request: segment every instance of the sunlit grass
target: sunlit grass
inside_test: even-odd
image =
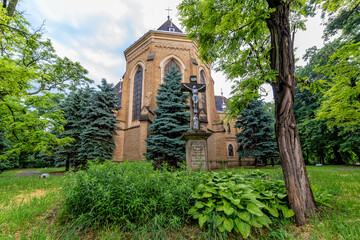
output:
[[[167,228],[159,229],[156,222],[139,228],[129,225],[125,226],[83,226],[84,231],[79,232],[75,225],[81,225],[81,223],[60,222],[58,218],[58,210],[61,206],[62,197],[59,190],[63,184],[64,176],[52,176],[47,179],[30,176],[16,176],[16,173],[22,170],[7,171],[0,175],[0,239],[82,239],[85,234],[88,239],[215,239],[221,239],[221,236],[212,236],[195,226],[182,226],[172,225]],[[324,166],[320,167],[308,166],[307,169],[311,185],[323,190],[334,196],[331,201],[332,208],[320,207],[317,217],[310,220],[308,224],[300,228],[295,226],[293,219],[275,220],[270,229],[265,228],[256,230],[250,239],[352,239],[360,239],[360,167],[348,166]],[[274,178],[282,178],[281,166],[269,167],[259,169]],[[255,169],[231,168],[226,171],[252,171]],[[42,172],[62,171],[57,169],[32,169]],[[231,234],[227,239],[232,239]]]
[[[42,217],[46,215],[47,211],[51,211],[60,199],[59,187],[61,187],[63,180],[63,176],[52,176],[49,178],[39,178],[36,176],[17,176],[16,173],[23,170],[17,170],[13,171],[6,171],[0,175],[0,239],[19,239],[23,235],[29,234],[35,226],[41,224],[42,220]],[[53,169],[33,169],[41,172],[46,172],[59,171],[59,168]]]

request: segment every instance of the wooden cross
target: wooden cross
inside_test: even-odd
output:
[[[199,118],[198,103],[199,101],[198,92],[204,92],[206,89],[206,85],[204,84],[197,84],[196,82],[192,82],[190,83],[182,83],[181,86],[181,90],[184,92],[190,92],[191,96],[192,106],[191,116],[192,124],[191,129],[195,130],[199,130]]]
[[[168,19],[170,19],[170,11],[171,11],[173,10],[168,7],[168,8],[164,10],[168,11]]]

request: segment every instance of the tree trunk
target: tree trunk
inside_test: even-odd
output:
[[[70,168],[70,157],[68,153],[66,161],[65,171],[68,172]]]
[[[337,145],[336,145],[332,147],[334,155],[335,155],[335,164],[339,165],[343,165],[346,164],[344,160],[339,151],[340,147]]]
[[[293,44],[290,32],[289,14],[290,8],[289,4],[281,0],[267,0],[269,7],[275,9],[267,20],[267,25],[270,31],[271,39],[270,63],[272,69],[278,72],[276,82],[272,84],[275,89],[275,116],[276,120],[275,127],[278,146],[285,183],[291,208],[295,211],[295,218],[297,225],[302,225],[306,223],[306,219],[316,212],[316,205],[314,199],[309,183],[301,149],[293,108],[295,97],[294,61],[293,50]]]

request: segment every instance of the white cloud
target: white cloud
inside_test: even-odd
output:
[[[124,63],[123,59],[119,56],[109,52],[108,51],[100,50],[85,48],[79,49],[79,51],[82,55],[89,62],[93,63],[106,69],[107,68],[111,68],[120,66],[125,64]]]
[[[75,61],[79,61],[89,72],[89,76],[99,83],[103,76],[110,82],[117,83],[125,71],[125,60],[123,51],[149,30],[158,29],[167,19],[167,13],[166,8],[171,7],[170,16],[178,27],[182,29],[177,16],[177,6],[182,0],[105,0],[101,1],[89,0],[36,0],[32,1],[21,1],[21,9],[26,9],[30,20],[37,26],[46,19],[47,36],[51,39],[57,52],[61,56],[66,56]],[[306,49],[315,45],[322,47],[322,29],[320,17],[308,20],[308,30],[297,34],[295,38],[295,45],[298,49],[295,57],[301,58]],[[225,80],[225,76],[220,73],[212,73],[215,81],[215,94],[220,96],[222,88],[225,97],[229,97],[232,83]]]
[[[87,0],[35,0],[34,3],[36,8],[38,8],[45,18],[56,22],[66,24],[70,24],[76,27],[79,27],[79,25],[84,24],[90,19],[94,17],[104,17],[113,19],[118,20],[123,18],[129,10],[129,9],[124,1],[112,0],[105,0],[101,1]]]

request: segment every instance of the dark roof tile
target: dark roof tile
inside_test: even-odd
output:
[[[170,19],[168,19],[165,23],[160,26],[157,30],[165,31],[174,32],[183,33],[175,24],[174,25]]]

